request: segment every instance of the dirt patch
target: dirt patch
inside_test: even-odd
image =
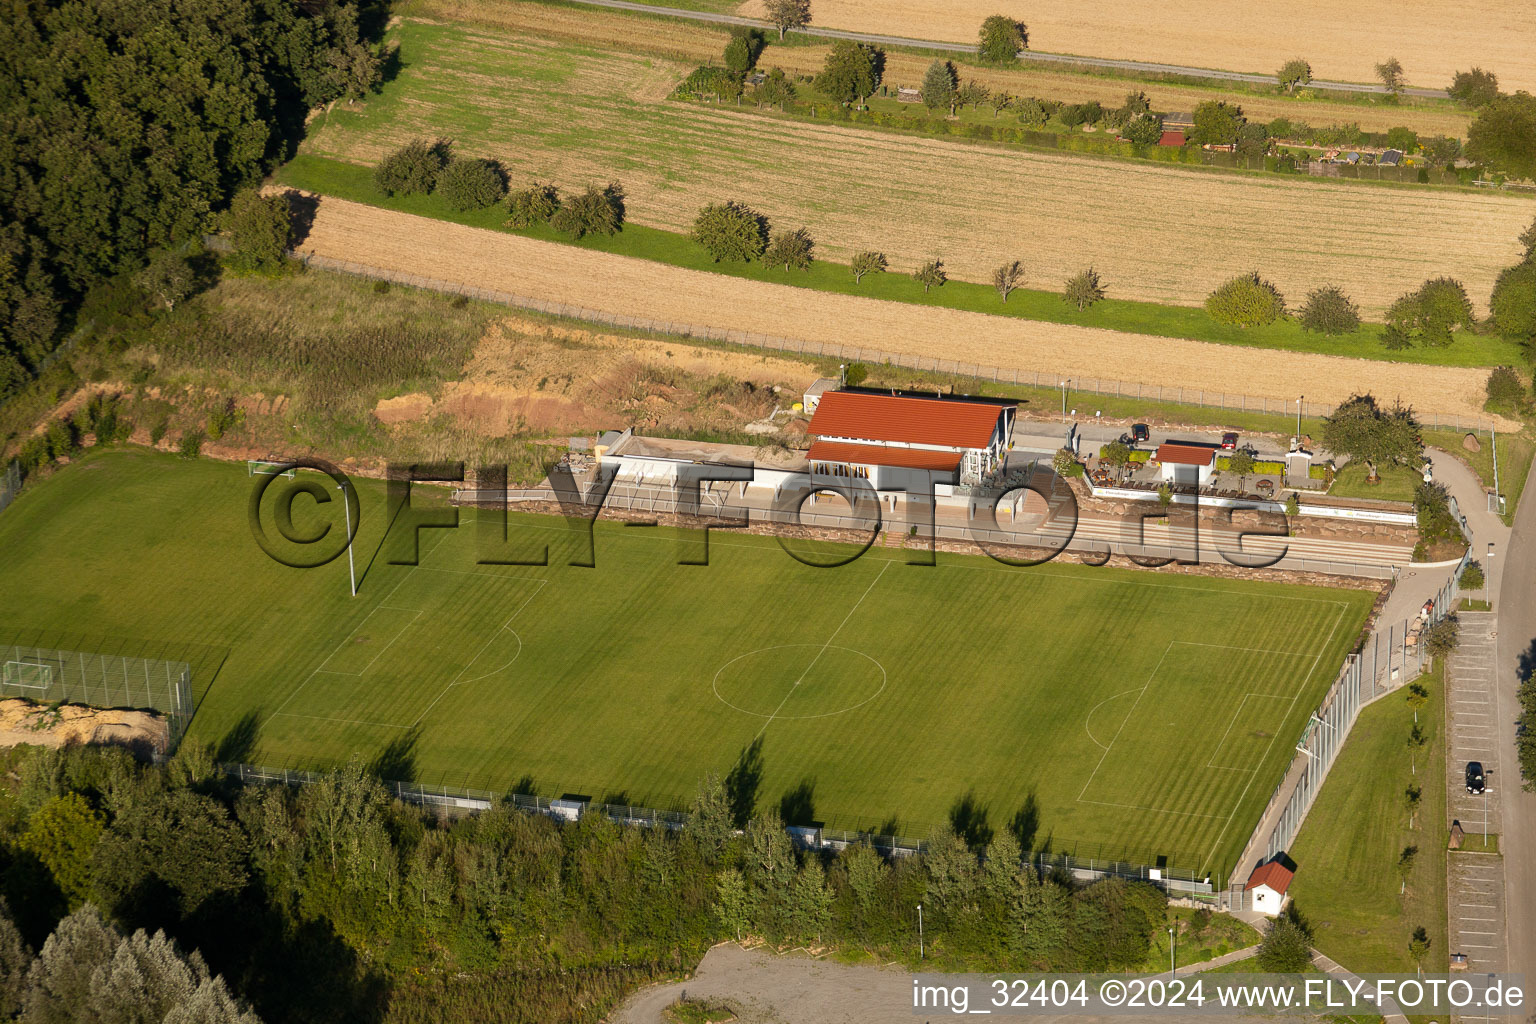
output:
[[[382,423],[391,424],[416,421],[426,418],[432,411],[434,402],[431,396],[418,393],[413,393],[378,401],[373,413]]]
[[[1301,392],[1321,402],[1340,403],[1363,385],[1380,394],[1407,395],[1420,413],[1483,420],[1485,370],[1405,364],[1231,346],[1037,322],[819,292],[701,272],[432,220],[324,197],[303,250],[399,273],[434,275],[458,282],[654,320],[803,340],[814,346],[863,346],[901,355],[992,366],[1027,374],[1037,371],[1093,379],[1108,371],[1125,382],[1156,387],[1174,380],[1186,388],[1224,392],[1237,380],[1249,395],[1290,403]]]
[[[26,744],[55,747],[79,744],[109,744],[126,746],[148,753],[165,753],[169,740],[169,726],[164,718],[151,712],[114,709],[99,709],[81,705],[66,704],[55,707],[18,698],[0,699],[0,748]]]

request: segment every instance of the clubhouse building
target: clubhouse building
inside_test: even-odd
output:
[[[846,388],[820,394],[808,431],[813,440],[806,457],[813,480],[864,479],[877,490],[927,490],[930,484],[953,485],[981,484],[998,472],[1010,445],[1017,404],[1006,400]]]

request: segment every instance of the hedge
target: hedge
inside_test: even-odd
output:
[[[1280,475],[1284,473],[1286,468],[1285,463],[1277,461],[1255,460],[1250,475]],[[1220,471],[1228,471],[1230,467],[1230,456],[1217,456],[1216,468]]]

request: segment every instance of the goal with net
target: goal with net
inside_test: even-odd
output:
[[[296,477],[296,468],[289,463],[269,460],[248,460],[248,475],[252,476],[261,475],[280,475],[290,478]]]
[[[55,667],[52,663],[39,659],[6,660],[0,668],[0,681],[4,687],[35,691],[46,691],[52,686],[55,678]]]

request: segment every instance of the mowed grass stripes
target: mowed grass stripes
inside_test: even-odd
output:
[[[1282,773],[1309,714],[1332,681],[1372,602],[1369,592],[1053,564],[1027,569],[941,553],[936,566],[909,565],[907,554],[883,546],[838,569],[801,565],[770,538],[713,531],[708,566],[677,564],[698,554],[698,535],[600,522],[593,531],[594,568],[569,565],[585,552],[584,534],[551,517],[511,515],[506,545],[466,511],[458,530],[419,530],[419,564],[389,564],[405,524],[381,547],[386,517],[382,484],[360,480],[359,597],[349,597],[345,558],[316,569],[285,568],[259,550],[246,517],[252,480],[242,467],[131,450],[92,455],[33,486],[0,520],[6,587],[0,589],[0,625],[9,630],[62,629],[103,638],[218,645],[229,652],[215,679],[199,678],[193,740],[218,743],[255,720],[257,740],[233,749],[248,761],[321,766],[359,755],[426,782],[501,790],[530,778],[538,792],[665,807],[685,804],[705,771],[727,772],[746,748],[761,742],[760,808],[797,789],[810,792],[815,818],[837,828],[871,827],[894,819],[903,834],[925,834],[968,793],[999,829],[1031,800],[1040,810],[1036,846],[1225,873]],[[294,525],[307,530],[341,507],[299,498]],[[495,564],[536,558],[548,547],[549,565]]]

